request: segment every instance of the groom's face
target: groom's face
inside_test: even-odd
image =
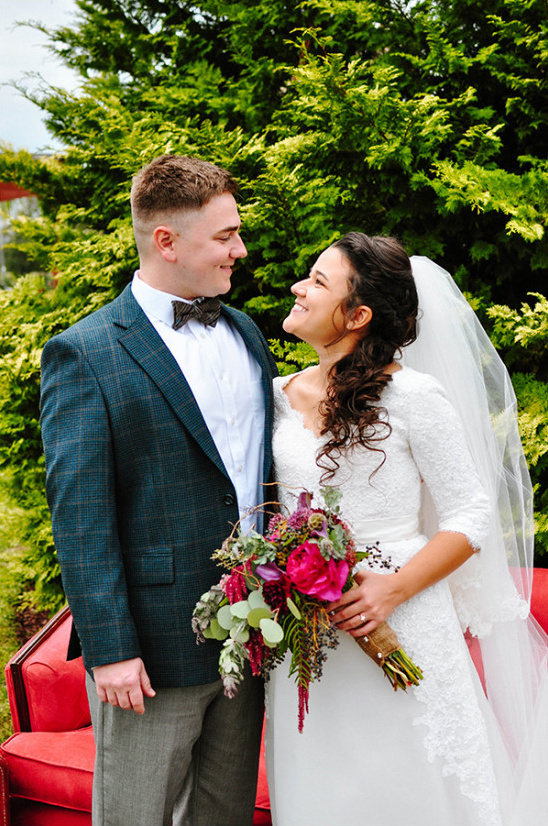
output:
[[[240,222],[236,201],[233,195],[227,192],[215,197],[202,208],[183,214],[177,225],[177,232],[174,243],[177,259],[177,278],[180,289],[179,294],[186,298],[191,299],[202,296],[211,297],[227,293],[230,289],[232,270],[236,260],[247,255],[247,251],[239,234]]]

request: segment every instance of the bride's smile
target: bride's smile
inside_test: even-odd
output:
[[[290,289],[297,299],[288,317],[283,321],[283,327],[286,332],[294,334],[314,347],[318,353],[335,342],[340,343],[344,340],[343,350],[348,351],[354,347],[354,336],[348,341],[347,334],[353,325],[348,323],[344,310],[345,301],[348,297],[350,268],[347,260],[337,248],[331,246],[321,254],[312,268],[308,277],[295,283]]]

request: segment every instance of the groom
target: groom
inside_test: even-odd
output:
[[[227,171],[192,157],[161,156],[139,172],[132,182],[131,204],[140,268],[119,298],[46,343],[42,364],[42,429],[47,471],[47,494],[64,585],[84,658],[97,752],[93,797],[93,826],[243,826],[252,823],[263,710],[262,682],[248,676],[233,701],[224,696],[218,672],[218,644],[210,641],[198,648],[191,627],[192,610],[200,595],[219,579],[219,568],[210,558],[237,521],[264,500],[263,487],[271,471],[272,377],[276,369],[262,335],[248,316],[219,303],[217,296],[228,293],[234,262],[246,255],[235,196],[237,184]]]

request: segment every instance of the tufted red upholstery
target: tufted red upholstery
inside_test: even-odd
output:
[[[7,767],[9,785],[10,805],[6,818],[11,815],[11,826],[90,826],[91,792],[94,757],[94,746],[84,678],[84,671],[81,659],[68,662],[66,656],[71,626],[71,614],[66,607],[10,659],[5,670],[11,714],[15,733],[0,748],[0,755]]]
[[[6,667],[6,680],[15,734],[0,746],[0,826],[15,826],[91,826],[91,793],[94,757],[94,747],[81,658],[67,663],[66,654],[71,624],[70,612],[66,607],[9,661]],[[534,571],[531,611],[544,630],[548,632],[548,569],[538,569]],[[262,745],[254,826],[272,826]],[[474,640],[469,640],[472,656],[479,660]],[[481,675],[481,661],[475,663]]]
[[[49,805],[89,812],[90,806],[94,756],[94,744],[91,726],[83,729],[65,732],[54,732],[38,731],[15,734],[2,745],[2,755],[8,760],[9,770],[10,794],[19,798],[45,803]]]
[[[66,655],[71,626],[71,616],[68,607],[60,612],[8,662],[5,671],[11,712],[15,733],[0,746],[0,826],[71,826],[91,826],[91,794],[95,751],[85,684],[85,675],[81,658],[67,662]],[[257,802],[254,826],[271,826],[271,821],[263,747],[258,783]]]

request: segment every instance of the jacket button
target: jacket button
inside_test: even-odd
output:
[[[226,494],[223,498],[223,500],[224,504],[229,505],[233,505],[235,502],[235,497],[231,494]]]

